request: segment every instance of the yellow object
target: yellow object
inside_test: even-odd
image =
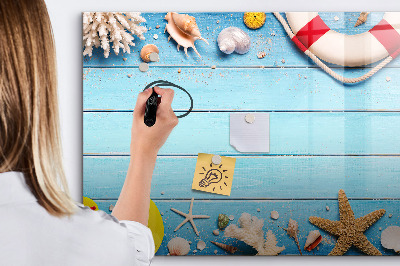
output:
[[[95,211],[98,211],[99,209],[97,204],[91,199],[87,197],[83,197],[83,205],[86,206]]]
[[[155,244],[155,253],[158,250],[163,240],[164,234],[164,227],[162,218],[160,213],[155,203],[151,200],[150,203],[149,215],[148,226],[152,232],[153,237]]]
[[[266,18],[266,14],[263,12],[245,12],[243,17],[245,25],[249,28],[252,29],[256,29],[260,28],[264,25]]]
[[[213,155],[211,154],[199,153],[193,180],[192,189],[197,190],[218,194],[230,196],[233,178],[236,159],[229,157],[221,156],[221,163],[217,165],[212,162]]]

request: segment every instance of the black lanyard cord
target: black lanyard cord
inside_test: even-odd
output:
[[[168,81],[164,80],[156,80],[158,81],[154,81],[147,85],[144,89],[145,90],[149,88],[151,88],[155,86],[159,86],[174,87],[179,89],[183,91],[189,96],[191,103],[191,105],[187,112],[182,115],[177,116],[178,118],[182,118],[186,116],[192,111],[193,107],[193,99],[189,92],[185,89],[180,86]]]

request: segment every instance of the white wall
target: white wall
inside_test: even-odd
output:
[[[62,134],[64,153],[64,164],[70,188],[74,199],[78,201],[82,200],[82,41],[81,12],[86,11],[140,11],[145,12],[190,11],[309,11],[400,11],[400,0],[363,1],[359,0],[322,0],[318,1],[304,0],[271,1],[249,0],[227,0],[223,1],[209,0],[194,1],[190,0],[182,1],[148,0],[144,1],[126,0],[70,0],[66,1],[54,0],[46,0],[52,22],[56,41],[59,79],[59,92]],[[275,264],[286,265],[325,265],[352,264],[375,265],[379,263],[376,259],[349,257],[345,259],[329,259],[322,257],[305,258],[293,257],[256,258],[244,257],[240,258],[224,257],[171,258],[167,257],[156,257],[152,265],[186,265],[190,262],[193,266],[200,265],[230,265],[234,266],[246,264],[257,265]],[[385,258],[386,265],[398,265],[398,258]]]

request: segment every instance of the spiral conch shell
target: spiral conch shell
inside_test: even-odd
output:
[[[389,226],[382,232],[381,237],[381,245],[387,249],[393,249],[394,251],[399,253],[400,251],[400,227],[398,226]]]
[[[150,54],[153,53],[159,53],[159,50],[156,45],[152,44],[147,44],[141,49],[140,53],[140,57],[141,57],[143,61],[148,62],[150,62]]]
[[[310,251],[316,247],[322,240],[321,234],[320,234],[319,230],[313,230],[315,231],[310,231],[305,244],[304,249],[308,251]]]
[[[247,33],[246,33],[242,30],[236,27],[228,27],[223,30],[219,33],[217,41],[218,43],[219,49],[226,54],[230,54],[234,52],[234,51],[239,54],[243,54],[247,53],[250,49],[251,43],[250,38]]]
[[[170,35],[168,41],[172,38],[177,42],[177,46],[178,52],[181,45],[184,49],[186,55],[188,57],[187,50],[190,46],[200,58],[201,57],[196,48],[194,42],[197,40],[202,40],[208,44],[208,42],[203,38],[202,38],[194,17],[190,16],[186,14],[179,14],[175,12],[168,12],[165,18],[168,22],[165,28],[164,34],[166,30]]]
[[[180,237],[175,237],[169,241],[167,245],[169,252],[170,255],[173,256],[183,256],[188,254],[190,250],[190,246],[188,241],[187,240]]]

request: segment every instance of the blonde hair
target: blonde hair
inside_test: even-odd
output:
[[[72,214],[75,208],[75,204],[70,197],[62,163],[62,155],[60,139],[57,94],[57,83],[54,40],[50,21],[46,6],[43,0],[0,0],[0,172],[17,171],[23,172],[27,183],[40,204],[52,215],[60,216]]]

